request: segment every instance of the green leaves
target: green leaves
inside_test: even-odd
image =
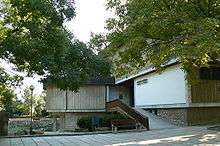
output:
[[[2,110],[6,111],[9,115],[10,117],[12,116],[13,106],[12,108],[13,99],[15,96],[12,90],[6,86],[4,84],[0,83],[0,110]]]
[[[95,74],[102,75],[109,73],[109,69],[107,69],[105,61],[98,57],[84,44],[75,39],[73,35],[63,26],[63,23],[72,19],[75,15],[74,0],[4,0],[2,3],[3,7],[0,12],[3,17],[0,21],[0,49],[0,58],[7,60],[15,65],[17,71],[23,71],[27,72],[29,76],[36,74],[43,76],[44,80],[57,86],[62,89],[66,89],[77,90],[81,83],[94,76]]]
[[[102,76],[108,76],[110,73],[110,68],[108,62],[105,62],[104,59],[99,56],[96,55],[89,49],[87,47],[84,43],[77,41],[75,41],[62,57],[59,58],[59,59],[55,57],[51,57],[46,66],[48,66],[50,71],[48,75],[46,80],[47,84],[50,84],[55,85],[61,88],[61,89],[65,89],[67,88],[71,90],[77,91],[80,84],[81,84],[92,78]]]
[[[129,0],[124,3],[116,1],[115,2],[109,1],[109,8],[113,10],[123,7],[125,13],[122,15],[115,11],[116,17],[109,19],[107,25],[109,32],[107,36],[108,50],[113,52],[117,52],[118,56],[114,58],[115,62],[116,73],[121,76],[120,70],[132,70],[139,69],[150,63],[159,68],[163,64],[173,58],[178,58],[183,62],[185,71],[188,66],[197,68],[198,67],[207,66],[209,61],[214,61],[219,58],[220,50],[219,46],[220,36],[219,38],[220,32],[219,26],[220,22],[219,18],[220,14],[219,0],[192,0],[188,1],[184,0],[148,0],[150,1],[142,0]]]
[[[34,1],[36,0],[25,0],[21,1],[13,0],[7,0],[3,1],[4,6],[2,12],[3,18],[1,27],[4,31],[4,40],[0,41],[3,52],[0,54],[1,58],[9,59],[9,61],[17,65],[19,71],[23,71],[26,70],[31,73],[35,72],[42,75],[44,72],[45,67],[41,61],[43,57],[55,52],[61,55],[71,42],[71,38],[69,34],[63,27],[63,22],[72,18],[75,14],[70,15],[69,13],[63,12],[66,9],[71,9],[74,13],[74,8],[70,1],[63,1],[59,0],[55,1],[49,0],[48,1],[42,0]]]

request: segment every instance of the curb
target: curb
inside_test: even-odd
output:
[[[148,130],[144,129],[141,129],[143,130],[121,130],[116,132],[118,133],[114,133],[111,131],[105,131],[99,132],[101,131],[96,132],[92,132],[80,133],[71,133],[51,134],[43,135],[45,134],[35,135],[24,135],[8,136],[0,136],[0,139],[5,138],[24,138],[28,137],[26,138],[31,137],[47,137],[62,136],[78,136],[87,135],[102,134],[108,134],[113,133],[111,134],[123,133],[138,132],[143,132]]]

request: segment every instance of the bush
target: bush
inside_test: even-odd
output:
[[[92,131],[96,128],[94,127],[109,127],[110,129],[111,125],[111,120],[116,119],[127,119],[129,118],[125,115],[121,114],[117,112],[114,112],[110,113],[106,113],[104,116],[100,117],[95,117],[100,119],[99,120],[98,125],[93,125],[92,119],[95,118],[91,116],[80,118],[77,122],[77,126],[78,124],[79,128],[86,129],[90,130],[88,131]]]
[[[92,117],[82,117],[84,118],[80,118],[77,122],[77,124],[80,128],[87,129],[90,131],[94,130],[93,129],[92,122]]]

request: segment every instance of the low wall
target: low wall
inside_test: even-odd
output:
[[[186,108],[174,108],[160,109],[156,109],[157,111],[157,115],[169,121],[169,122],[179,126],[184,126],[203,125],[213,125],[220,124],[220,107],[190,107]]]
[[[9,135],[25,135],[29,133],[30,127],[30,122],[31,122],[29,118],[14,118],[9,120],[8,126],[9,132],[8,130]],[[59,126],[56,121],[52,118],[43,118],[39,120],[34,120],[33,123],[33,130],[46,131],[55,131]]]
[[[157,109],[157,115],[167,120],[171,123],[179,126],[184,126],[188,125],[187,120],[187,109],[181,108],[180,109],[176,108],[171,108],[173,109]]]

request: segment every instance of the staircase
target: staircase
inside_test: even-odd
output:
[[[118,99],[111,101],[106,103],[106,108],[108,112],[116,111],[125,113],[127,115],[131,118],[135,120],[138,124],[139,123],[148,130],[149,130],[149,122],[148,117],[138,112],[134,109],[121,101]]]
[[[160,117],[153,114],[149,112],[144,110],[145,109],[138,108],[134,108],[134,110],[140,113],[140,114],[145,116],[148,117],[149,121],[149,128],[153,130],[160,129],[166,129],[173,128],[177,128],[178,126],[172,124],[165,120],[160,118]]]

